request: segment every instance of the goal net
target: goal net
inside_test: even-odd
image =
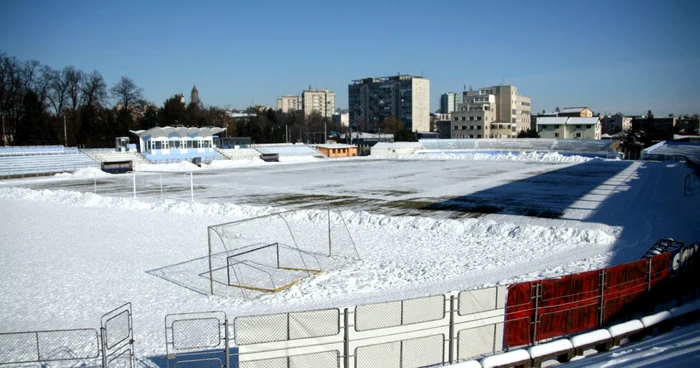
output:
[[[238,289],[245,299],[253,298],[263,293],[272,293],[284,290],[304,279],[327,270],[337,269],[360,258],[354,241],[340,211],[328,207],[324,209],[297,209],[208,227],[209,249],[209,277],[211,294],[229,295],[231,288]]]

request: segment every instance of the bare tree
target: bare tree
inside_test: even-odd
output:
[[[55,115],[61,115],[68,97],[68,83],[66,82],[65,73],[54,70],[49,71],[49,88],[48,98],[54,110]]]
[[[80,88],[81,88],[82,104],[83,106],[100,107],[105,101],[107,97],[107,86],[101,74],[96,70],[87,75],[86,74],[82,80]]]
[[[142,89],[136,85],[134,81],[127,77],[123,76],[115,85],[110,88],[111,95],[117,102],[119,104],[128,111],[130,107],[138,101],[143,99]]]
[[[74,113],[77,111],[80,106],[81,98],[81,87],[82,81],[84,77],[84,73],[80,70],[72,66],[67,66],[62,72],[63,78],[64,78],[68,101],[70,110]]]

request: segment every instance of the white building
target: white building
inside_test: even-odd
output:
[[[374,78],[367,78],[353,81],[349,86],[349,100],[350,124],[354,127],[371,131],[376,131],[381,122],[390,117],[400,119],[406,128],[412,131],[430,131],[430,81],[422,76],[402,75]]]
[[[316,111],[324,117],[331,118],[335,110],[335,92],[325,89],[311,89],[302,91],[302,107],[305,117]]]
[[[601,139],[601,125],[599,117],[541,117],[537,119],[537,130],[541,138],[579,139]]]
[[[291,111],[300,110],[301,108],[301,97],[294,95],[285,95],[277,99],[277,110],[281,110],[282,112],[287,113]]]

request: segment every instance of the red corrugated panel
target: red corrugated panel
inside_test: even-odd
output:
[[[562,277],[558,279],[543,280],[537,311],[538,315],[537,340],[560,336],[586,330],[597,327],[596,322],[597,309],[600,303],[600,270],[591,271]],[[580,311],[592,312],[592,317]]]
[[[540,281],[527,282],[511,285],[508,288],[506,307],[506,322],[504,335],[504,339],[506,347],[511,347],[531,344],[531,324],[534,311],[534,299],[536,291],[536,286]]]
[[[614,320],[624,320],[643,308],[640,303],[647,292],[648,282],[649,258],[612,267],[605,269],[605,288],[603,297],[604,301],[603,324],[607,324]]]

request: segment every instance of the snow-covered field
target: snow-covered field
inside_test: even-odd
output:
[[[538,156],[397,159],[355,159],[273,164],[253,162],[235,167],[194,168],[186,164],[144,168],[136,174],[136,198],[131,174],[111,175],[89,170],[47,178],[7,180],[0,184],[0,332],[96,326],[103,313],[129,300],[133,305],[137,356],[147,356],[164,353],[163,318],[168,313],[223,309],[229,317],[326,307],[350,307],[361,303],[430,295],[582,271],[638,259],[657,238],[668,237],[688,242],[700,239],[700,194],[683,196],[683,181],[688,171],[684,164],[622,161],[561,157],[550,154]],[[327,202],[342,211],[363,260],[327,271],[278,293],[247,301],[237,297],[209,296],[152,275],[152,271],[207,256],[207,226],[309,205],[291,219],[293,225],[313,224]],[[194,202],[190,202],[190,175],[192,169]]]

